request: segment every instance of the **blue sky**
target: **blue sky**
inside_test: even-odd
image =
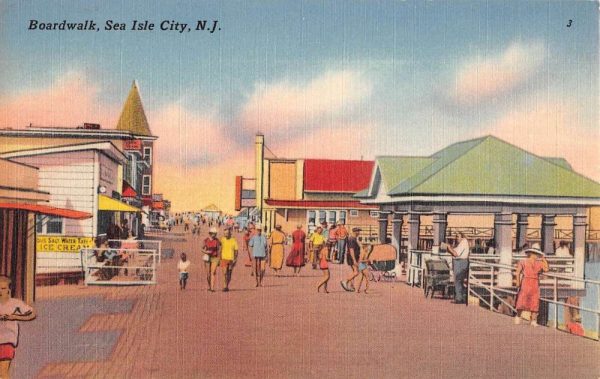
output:
[[[208,127],[219,130],[212,139],[232,142],[218,151],[197,140],[199,148],[176,146],[173,164],[199,170],[229,155],[248,153],[251,135],[259,128],[266,133],[267,143],[284,154],[357,158],[386,154],[429,154],[451,142],[491,132],[543,155],[568,155],[584,148],[588,152],[583,162],[571,162],[591,177],[600,174],[589,165],[599,158],[592,145],[559,142],[566,129],[585,139],[598,137],[598,4],[586,1],[446,1],[266,1],[262,2],[128,1],[4,1],[0,7],[2,98],[9,104],[18,104],[18,99],[34,92],[68,90],[64,77],[75,77],[80,86],[94,87],[89,103],[100,119],[115,120],[133,79],[138,80],[154,133],[164,135],[175,129],[179,138],[167,140],[170,146],[193,141],[194,136],[202,137]],[[129,24],[133,19],[154,21],[173,20],[194,24],[198,19],[219,20],[221,30],[212,34],[205,32],[55,32],[27,31],[30,18],[48,22],[95,20],[102,28],[107,18]],[[303,140],[304,134],[334,139],[346,138],[362,146],[345,149],[339,144],[323,149],[314,149],[314,140]],[[61,123],[61,114],[54,114],[51,122]],[[233,166],[246,171],[240,161]],[[45,123],[33,114],[34,122]],[[552,133],[554,138],[538,139]],[[476,76],[478,84],[468,84]],[[173,151],[165,147],[165,157]]]

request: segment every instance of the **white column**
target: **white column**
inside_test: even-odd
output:
[[[387,236],[388,218],[390,212],[383,211],[379,211],[379,220],[378,218],[379,226],[379,241],[382,245],[386,243]]]
[[[392,223],[392,233],[391,240],[392,246],[396,247],[397,255],[397,263],[400,252],[402,237],[402,232],[403,218],[404,214],[395,212],[393,216]]]
[[[500,213],[495,215],[494,225],[496,234],[495,239],[496,245],[500,259],[499,263],[502,264],[512,266],[512,213]],[[498,287],[512,287],[512,273],[511,269],[500,269],[498,276]]]
[[[546,255],[550,254],[550,255],[554,254],[554,231],[556,224],[554,215],[542,215],[541,241],[541,246],[542,250]]]
[[[446,237],[447,221],[447,213],[434,213],[433,218],[433,238],[432,253],[438,253],[440,244],[445,241]]]
[[[573,216],[573,235],[572,248],[574,255],[574,273],[575,277],[582,278],[584,277],[585,260],[585,240],[587,215],[583,214],[578,214]],[[575,282],[577,286],[582,288],[584,287],[582,282]]]

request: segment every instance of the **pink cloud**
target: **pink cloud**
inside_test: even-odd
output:
[[[540,156],[565,158],[572,166],[574,170],[595,180],[600,182],[600,154],[596,143],[600,138],[600,129],[591,121],[587,122],[584,117],[580,116],[581,112],[577,105],[569,102],[550,101],[538,104],[534,107],[516,110],[505,115],[498,119],[489,129],[492,134]]]
[[[220,121],[216,110],[211,110],[204,113],[192,110],[178,102],[169,104],[155,111],[148,112],[149,121],[153,134],[159,136],[159,140],[156,144],[157,158],[167,163],[177,164],[181,167],[186,166],[193,166],[211,161],[217,158],[235,153],[237,147],[233,139],[229,138],[225,130],[225,125]]]
[[[240,120],[241,125],[248,131],[253,132],[261,131],[265,133],[283,133],[291,131],[299,126],[306,127],[315,123],[326,122],[332,118],[339,118],[347,109],[360,103],[371,95],[373,87],[372,83],[360,72],[352,70],[342,70],[340,71],[328,71],[303,85],[296,84],[286,81],[268,85],[263,88],[257,86],[255,90],[242,110]]]
[[[295,140],[281,140],[280,138],[266,139],[265,142],[278,157],[301,158],[359,159],[368,157],[372,158],[377,153],[374,132],[378,128],[373,123],[347,123],[339,122],[324,128],[307,133]]]
[[[544,60],[544,47],[538,42],[526,44],[515,42],[499,54],[485,58],[479,57],[472,58],[465,62],[456,75],[454,90],[449,95],[459,104],[468,105],[477,103],[493,97],[508,93],[526,82],[540,67]]]
[[[51,126],[74,127],[86,122],[100,123],[104,128],[114,128],[119,115],[117,107],[112,108],[99,105],[98,96],[100,88],[97,84],[89,80],[83,72],[71,71],[57,78],[47,87],[38,88],[12,95],[0,97],[0,127],[22,128],[27,126],[31,123],[35,126]]]

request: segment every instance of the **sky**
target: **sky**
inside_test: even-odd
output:
[[[199,209],[213,202],[228,212],[234,207],[234,175],[254,176],[254,134],[264,132],[267,146],[279,157],[304,158],[372,159],[378,155],[429,155],[453,142],[491,134],[539,155],[565,157],[576,171],[600,182],[600,125],[598,117],[598,4],[588,1],[217,1],[1,1],[0,8],[0,127],[23,127],[27,125],[77,126],[85,122],[99,122],[103,128],[114,128],[133,79],[138,82],[152,132],[159,137],[155,145],[155,192],[163,192],[176,210]],[[218,20],[218,31],[104,31],[106,20],[125,23],[129,29],[133,20],[154,22],[157,30],[164,19],[196,26],[197,20]],[[77,22],[94,19],[100,31],[51,31],[27,30],[32,19],[42,22]]]

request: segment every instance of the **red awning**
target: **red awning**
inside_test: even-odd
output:
[[[339,209],[378,209],[377,206],[362,204],[358,201],[332,201],[310,200],[274,200],[270,199],[265,201],[269,205],[282,208],[324,208],[328,209],[332,208]]]
[[[30,212],[35,213],[54,216],[72,219],[86,219],[92,217],[90,213],[72,210],[70,209],[52,207],[52,206],[34,204],[16,203],[0,203],[0,209],[8,209],[25,210]]]
[[[123,181],[122,186],[123,187],[122,192],[122,197],[133,198],[134,198],[137,196],[137,192],[125,181]]]
[[[152,204],[152,209],[156,209],[160,210],[164,209],[164,205],[162,201],[154,201]]]

